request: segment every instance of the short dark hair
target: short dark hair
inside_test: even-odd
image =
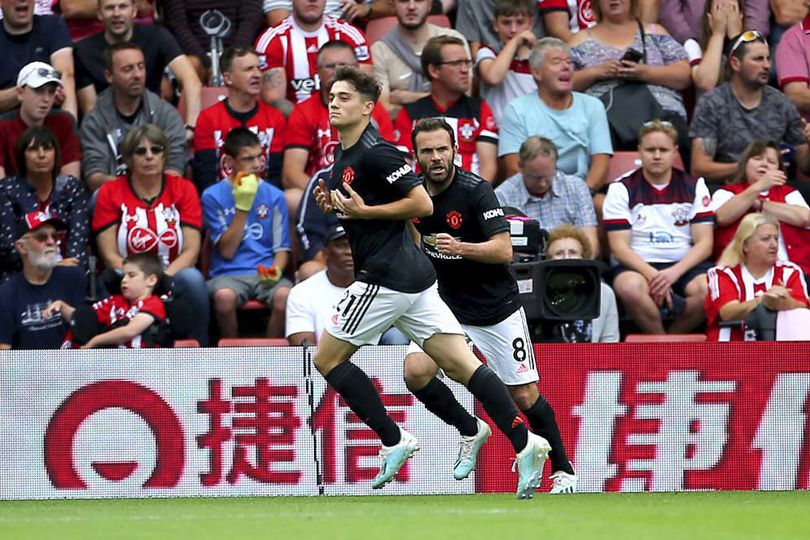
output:
[[[29,147],[40,148],[53,148],[55,152],[54,165],[52,173],[54,178],[59,175],[62,167],[61,156],[61,149],[59,141],[51,129],[46,126],[33,126],[24,131],[17,141],[15,149],[16,153],[17,169],[17,175],[21,178],[25,178],[28,174],[25,156],[26,151]]]
[[[364,98],[372,101],[376,104],[379,99],[381,91],[381,86],[374,76],[355,67],[351,66],[345,66],[337,69],[335,78],[332,83],[332,85],[339,81],[344,81],[350,83],[357,92]]]
[[[416,138],[419,133],[442,130],[446,131],[449,135],[451,143],[451,147],[455,149],[456,143],[454,129],[449,125],[443,117],[431,117],[419,120],[414,127],[412,131],[412,143],[415,154],[417,151]]]
[[[131,166],[134,150],[140,142],[144,138],[151,143],[162,146],[164,150],[163,157],[165,167],[165,161],[169,151],[169,140],[161,128],[154,124],[144,124],[132,128],[125,136],[119,146],[119,150],[124,163],[129,167]]]
[[[494,6],[494,18],[501,17],[506,17],[522,15],[529,16],[533,16],[534,12],[534,6],[535,2],[532,0],[496,0]]]
[[[104,50],[103,56],[105,69],[111,73],[113,69],[113,58],[115,53],[124,50],[139,50],[143,55],[143,49],[137,43],[126,41],[112,44]]]
[[[220,58],[220,67],[222,72],[228,72],[232,70],[233,62],[235,58],[240,57],[240,58],[249,54],[253,54],[259,56],[258,52],[254,48],[235,45],[226,47]]]
[[[324,51],[332,49],[342,49],[350,51],[353,57],[356,59],[356,52],[354,48],[348,43],[344,41],[340,40],[330,40],[323,44],[320,48],[318,52],[318,60]]]
[[[256,134],[246,127],[238,127],[231,130],[226,136],[223,147],[223,153],[231,157],[237,157],[241,149],[246,147],[261,146],[260,140]]]
[[[123,264],[133,264],[148,277],[153,275],[156,276],[158,281],[162,279],[164,272],[163,264],[161,258],[155,254],[150,252],[142,252],[128,255],[123,261]]]
[[[422,50],[421,61],[422,72],[426,79],[430,80],[430,75],[428,69],[429,65],[438,65],[442,63],[443,59],[441,49],[444,45],[458,45],[466,48],[464,41],[457,37],[449,35],[439,35],[429,39]]]

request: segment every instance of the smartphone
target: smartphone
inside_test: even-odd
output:
[[[626,61],[637,63],[641,62],[643,58],[643,54],[635,49],[633,48],[628,48],[625,52],[621,59],[621,60]]]

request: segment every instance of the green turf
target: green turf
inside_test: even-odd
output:
[[[66,501],[0,501],[0,539],[81,539],[239,539],[285,540],[311,538],[327,540],[449,539],[530,540],[595,538],[628,540],[653,539],[727,539],[810,540],[810,492],[703,492],[664,494],[582,494],[563,496],[540,495],[531,501],[518,501],[509,495],[327,497],[295,498],[233,498]]]

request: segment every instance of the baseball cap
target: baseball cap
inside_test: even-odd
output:
[[[17,87],[27,86],[34,88],[39,88],[44,85],[50,83],[56,83],[61,86],[63,86],[61,78],[62,75],[60,71],[56,70],[50,65],[45,62],[32,62],[24,66],[19,72],[17,82]]]
[[[67,227],[63,220],[56,215],[46,212],[37,212],[28,212],[19,222],[17,232],[17,239],[21,239],[24,235],[34,231],[46,224],[50,224],[58,230],[65,230]]]
[[[326,241],[327,243],[338,239],[343,237],[347,235],[346,230],[340,225],[338,224],[331,227],[326,237]]]

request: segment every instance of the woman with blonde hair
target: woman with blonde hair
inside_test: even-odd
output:
[[[774,217],[766,214],[755,213],[744,216],[733,239],[723,252],[719,264],[708,271],[708,284],[709,292],[706,298],[707,332],[710,340],[719,341],[743,340],[743,330],[736,328],[719,328],[720,321],[743,320],[761,304],[774,311],[781,311],[807,307],[810,303],[803,271],[797,265],[787,261],[778,260],[779,221]]]

